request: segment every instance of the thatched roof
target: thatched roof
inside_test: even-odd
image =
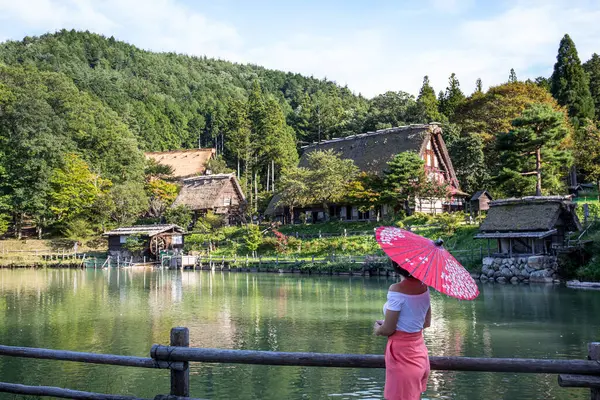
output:
[[[433,139],[434,150],[438,155],[443,170],[447,171],[450,184],[458,189],[459,184],[446,147],[442,137],[442,129],[436,124],[420,124],[379,130],[320,142],[303,147],[304,151],[299,164],[301,166],[306,166],[308,162],[307,158],[309,153],[316,150],[332,150],[339,154],[342,159],[352,159],[360,171],[381,175],[386,167],[388,162],[397,154],[407,151],[413,151],[423,156],[429,139]]]
[[[490,200],[493,200],[492,196],[486,190],[482,190],[475,193],[470,200],[473,201],[479,200],[479,198],[483,195],[487,196]]]
[[[480,232],[484,233],[497,232],[547,232],[564,223],[569,231],[581,230],[581,226],[575,212],[575,205],[568,197],[554,196],[542,196],[538,197],[528,197],[517,199],[505,199],[489,202],[490,208],[486,218],[480,226]]]
[[[174,232],[183,233],[184,229],[174,224],[164,224],[160,225],[142,225],[126,227],[122,227],[112,230],[103,234],[106,236],[136,235],[147,236],[151,237],[159,234],[173,230]]]
[[[160,152],[149,152],[145,153],[146,158],[151,158],[161,165],[170,165],[173,169],[173,176],[177,178],[183,178],[205,173],[206,168],[205,165],[208,160],[215,154],[215,149],[211,148],[179,150]]]
[[[182,189],[173,204],[173,207],[180,205],[186,205],[193,210],[205,210],[223,207],[223,204],[217,204],[220,194],[229,185],[233,185],[238,197],[240,203],[245,203],[245,197],[235,175],[236,174],[216,174],[214,175],[207,175],[190,178],[184,180]]]
[[[308,156],[312,151],[321,150],[332,150],[340,155],[341,159],[352,159],[360,171],[382,175],[389,161],[397,154],[408,151],[413,151],[422,156],[427,148],[427,144],[432,138],[433,150],[438,156],[440,163],[440,169],[446,172],[448,181],[451,187],[451,191],[456,195],[466,195],[460,188],[449,154],[442,136],[442,130],[438,124],[420,124],[379,130],[315,143],[303,147],[304,151],[298,165],[305,168],[308,164]],[[282,208],[277,205],[281,198],[276,194],[270,202],[265,213],[270,216]]]

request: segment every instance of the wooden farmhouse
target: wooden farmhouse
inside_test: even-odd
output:
[[[176,178],[181,179],[206,173],[206,164],[215,154],[215,149],[211,148],[205,148],[199,149],[180,150],[160,152],[148,152],[144,154],[147,159],[153,159],[158,163],[162,165],[167,165],[173,167],[173,176]]]
[[[491,195],[486,190],[482,190],[475,193],[471,198],[469,204],[470,208],[470,212],[475,215],[478,215],[489,210],[489,204],[493,199]]]
[[[233,224],[242,222],[246,204],[246,200],[235,174],[216,174],[199,176],[183,180],[183,186],[178,196],[172,206],[187,205],[194,213],[194,222],[199,217],[205,215],[210,211],[222,216],[226,217],[228,223]]]
[[[488,246],[493,241],[492,251],[496,250],[498,255],[509,257],[516,255],[533,255],[550,254],[564,247],[568,232],[580,231],[582,228],[575,211],[576,204],[571,201],[570,197],[555,196],[528,197],[517,199],[507,199],[492,201],[485,220],[481,225],[476,238],[488,240]]]
[[[436,213],[463,209],[466,194],[461,191],[450,157],[442,136],[442,128],[436,124],[421,124],[380,130],[321,142],[303,147],[304,151],[299,166],[307,166],[307,157],[311,152],[319,150],[332,150],[345,159],[352,159],[359,170],[382,176],[388,162],[396,155],[403,152],[410,151],[418,153],[425,162],[425,169],[429,179],[447,183],[453,195],[450,199],[436,199],[432,201],[423,199],[417,200],[415,212]],[[341,220],[375,220],[378,215],[384,217],[393,210],[391,206],[384,206],[380,209],[362,212],[355,206],[348,204],[330,204],[329,217]],[[307,207],[295,209],[295,221],[299,221],[299,216],[302,212],[307,216],[309,221],[319,221],[324,219],[324,211],[321,205],[315,205]],[[271,201],[265,213],[273,218],[285,221],[289,216],[288,210],[279,205],[279,196],[275,195]]]
[[[108,238],[108,252],[110,257],[114,260],[120,259],[123,262],[127,262],[133,258],[133,262],[138,262],[143,259],[150,260],[156,260],[162,251],[175,250],[179,250],[183,249],[184,243],[184,229],[174,224],[167,225],[143,225],[127,227],[121,227],[103,234]],[[140,239],[143,243],[144,248],[140,254],[132,254],[125,246],[127,239],[134,236]]]

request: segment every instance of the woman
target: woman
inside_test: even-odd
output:
[[[413,400],[420,399],[421,394],[425,391],[430,369],[427,349],[423,340],[422,330],[430,326],[431,318],[430,300],[428,287],[417,279],[411,276],[409,272],[394,263],[395,270],[401,277],[400,282],[391,285],[387,295],[387,301],[383,308],[385,319],[381,321],[376,321],[374,329],[376,335],[387,336],[388,340],[385,353],[386,375],[384,398],[388,400]]]

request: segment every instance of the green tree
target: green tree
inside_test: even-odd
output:
[[[444,115],[450,120],[453,120],[456,109],[465,101],[465,97],[463,93],[460,88],[460,84],[455,74],[456,73],[452,73],[449,79],[449,84],[444,93],[439,100],[439,111]]]
[[[589,77],[589,85],[590,93],[594,102],[595,108],[595,114],[596,118],[600,118],[600,56],[595,52],[587,62],[583,64],[583,68]]]
[[[309,201],[310,197],[310,193],[309,189],[311,185],[310,176],[311,178],[311,171],[305,168],[293,166],[295,167],[289,167],[283,170],[281,177],[278,183],[278,193],[280,197],[277,206],[289,207],[289,222],[294,223],[294,208],[306,205]]]
[[[167,180],[173,179],[173,175],[174,171],[172,165],[161,164],[153,158],[146,158],[146,165],[144,170],[144,174],[149,182],[154,179]]]
[[[310,185],[309,190],[311,194],[311,199],[313,203],[322,204],[326,220],[329,220],[329,204],[333,202],[337,202],[345,198],[347,194],[347,184],[358,174],[358,169],[354,164],[353,160],[349,159],[341,159],[338,154],[331,150],[323,151],[317,150],[309,153],[307,157],[307,167],[310,172]]]
[[[428,76],[423,77],[423,83],[417,98],[417,111],[419,122],[428,123],[434,121],[440,121],[440,114],[438,110],[438,102],[433,88],[431,87]]]
[[[424,162],[418,154],[414,152],[403,152],[398,154],[387,163],[387,167],[384,173],[384,184],[383,195],[386,202],[394,204],[396,209],[401,207],[407,215],[410,215],[410,202],[414,201],[421,185],[426,179],[425,175]]]
[[[517,76],[515,70],[512,68],[511,68],[508,80],[508,83],[514,83],[518,82]]]
[[[457,178],[461,185],[462,190],[468,193],[474,193],[478,190],[486,188],[489,180],[489,172],[486,163],[484,151],[484,142],[481,135],[473,133],[465,133],[460,135],[457,139],[448,144],[448,149]]]
[[[160,179],[154,179],[145,183],[145,188],[149,201],[149,206],[148,213],[150,217],[156,217],[160,218],[163,214],[171,205],[177,197],[179,190],[178,186],[176,184]]]
[[[212,158],[207,161],[205,165],[207,171],[209,171],[213,174],[219,174],[232,173],[236,171],[228,167],[226,161],[221,154],[217,156]]]
[[[499,137],[498,145],[502,155],[503,171],[498,178],[509,194],[524,195],[534,186],[536,196],[541,196],[543,192],[555,192],[559,190],[562,177],[570,160],[569,155],[561,146],[568,133],[561,113],[554,110],[548,104],[533,104],[524,111],[522,115],[513,121],[513,129]]]
[[[258,247],[262,244],[263,240],[263,235],[258,225],[251,224],[247,225],[246,233],[244,239],[246,247],[251,253],[253,257],[256,257],[256,253],[258,249]]]
[[[575,161],[577,165],[582,171],[585,178],[597,184],[600,201],[600,131],[595,124],[590,123],[579,130],[575,143]]]
[[[354,180],[350,181],[348,185],[348,189],[347,200],[352,204],[357,206],[360,211],[364,212],[375,209],[379,206],[383,205],[383,199],[382,194],[384,186],[383,183],[383,178],[366,172],[360,172]]]
[[[561,106],[565,106],[568,110],[570,117],[574,119],[574,125],[580,125],[587,119],[592,119],[594,116],[594,102],[590,93],[589,80],[582,66],[574,43],[567,33],[561,40],[558,52],[557,59],[551,79],[551,93]]]
[[[146,212],[148,208],[148,197],[147,197],[143,186],[141,183],[129,182],[130,183],[117,184],[113,186],[110,192],[113,205],[109,208],[111,212],[111,218],[119,225],[131,224],[140,216]]]
[[[192,222],[192,210],[186,205],[182,204],[175,207],[171,207],[166,210],[164,215],[167,223],[171,224],[175,224],[187,230]]]
[[[389,91],[373,98],[370,102],[369,115],[365,124],[365,130],[373,130],[401,126],[416,121],[417,104],[413,96],[404,92],[395,92]]]
[[[475,92],[478,93],[483,93],[483,89],[482,82],[481,78],[477,78],[476,83],[476,87]]]

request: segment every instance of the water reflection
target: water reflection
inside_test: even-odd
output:
[[[153,343],[168,343],[170,327],[189,326],[192,346],[267,350],[354,353],[382,353],[385,340],[371,336],[372,320],[379,318],[389,282],[385,278],[314,277],[283,275],[135,269],[90,270],[0,270],[0,342],[5,344],[146,356]],[[472,302],[460,301],[432,292],[433,323],[426,333],[426,341],[432,355],[453,355],[505,357],[585,358],[586,343],[599,338],[600,293],[569,290],[554,286],[518,286],[482,285],[480,298]],[[382,398],[383,370],[362,370],[193,364],[191,381],[193,396],[216,399]],[[30,384],[62,385],[77,389],[130,394],[147,397],[168,392],[169,380],[167,372],[13,359],[0,359],[0,372],[5,381]],[[491,398],[529,399],[536,398],[588,398],[586,391],[558,389],[555,376],[433,372],[426,398],[470,399]]]

